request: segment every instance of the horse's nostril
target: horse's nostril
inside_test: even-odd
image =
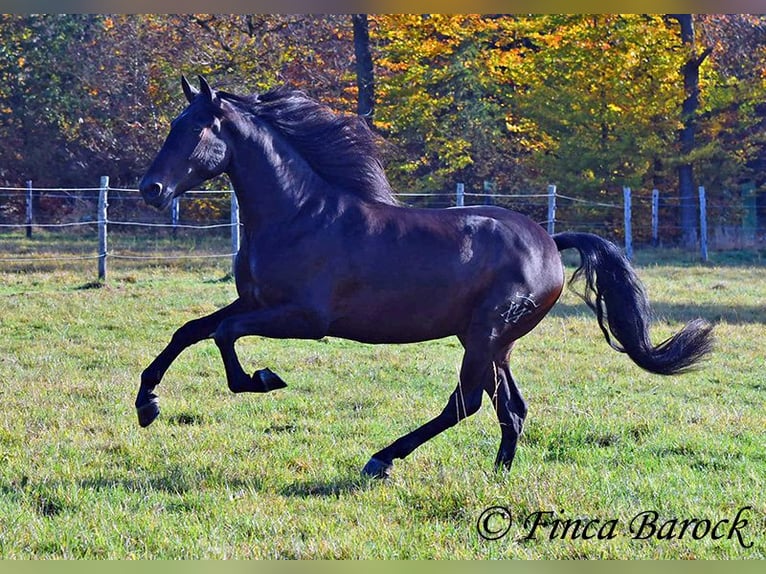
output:
[[[146,194],[148,197],[155,198],[161,196],[163,191],[163,185],[158,182],[150,184],[146,190]]]
[[[145,200],[150,201],[158,198],[162,196],[164,189],[163,183],[158,182],[146,181],[147,180],[140,182],[139,189]]]
[[[139,187],[142,196],[147,203],[158,208],[164,204],[164,197],[167,192],[167,190],[162,183],[154,181],[142,181]]]

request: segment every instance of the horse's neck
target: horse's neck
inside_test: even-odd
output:
[[[326,185],[310,168],[303,159],[298,156],[285,144],[276,140],[268,131],[262,133],[250,134],[239,143],[232,158],[228,174],[234,188],[245,225],[251,228],[286,223],[295,218],[305,204],[312,199],[313,194],[322,193]]]

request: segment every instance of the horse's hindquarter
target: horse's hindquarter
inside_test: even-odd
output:
[[[333,286],[330,296],[330,335],[368,342],[410,342],[439,338],[465,332],[477,309],[497,306],[517,291],[532,292],[534,284],[556,283],[556,270],[549,274],[552,253],[556,253],[555,265],[561,275],[557,251],[552,241],[540,227],[523,216],[500,208],[430,209],[412,209],[387,206],[369,206],[356,215],[356,222],[338,222],[343,232],[337,247],[339,253],[333,256]]]

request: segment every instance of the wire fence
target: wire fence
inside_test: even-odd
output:
[[[239,247],[240,227],[238,204],[231,190],[191,191],[174,201],[168,213],[148,208],[137,189],[111,187],[105,176],[97,188],[34,188],[31,181],[24,187],[0,187],[0,269],[31,264],[87,262],[98,261],[98,279],[107,279],[107,261],[141,262],[161,265],[176,261],[230,260],[232,265]],[[488,184],[481,192],[466,191],[464,184],[457,184],[454,191],[430,193],[402,193],[397,196],[402,204],[410,206],[443,207],[475,205],[500,205],[526,214],[552,233],[565,230],[594,232],[623,245],[628,256],[632,257],[634,245],[675,246],[682,231],[677,223],[680,198],[664,195],[657,190],[635,192],[625,187],[620,201],[611,196],[596,200],[559,192],[553,184],[542,192],[510,194],[498,193]],[[721,248],[760,244],[763,240],[745,202],[710,202],[701,186],[698,197],[693,198],[694,209],[699,211],[698,247],[701,259],[707,259],[709,244]]]

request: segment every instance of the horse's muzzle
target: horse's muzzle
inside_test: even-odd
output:
[[[172,194],[159,182],[148,182],[142,181],[139,187],[142,196],[147,203],[152,206],[159,209],[164,209],[169,205],[172,200]]]

